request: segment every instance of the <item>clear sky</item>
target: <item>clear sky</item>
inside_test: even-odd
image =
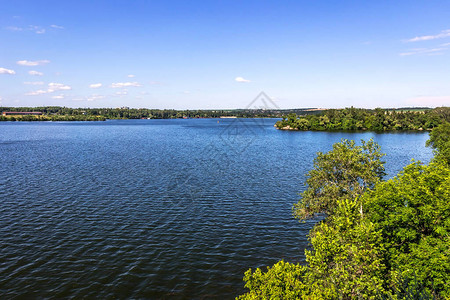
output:
[[[32,106],[53,105],[75,107],[136,107],[189,109],[244,108],[262,90],[281,108],[321,107],[328,108],[353,106],[370,108],[378,107],[433,106],[450,105],[450,0],[348,1],[112,1],[78,1],[0,0],[0,106]]]

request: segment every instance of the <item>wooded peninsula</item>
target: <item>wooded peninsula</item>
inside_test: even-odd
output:
[[[283,130],[311,130],[315,131],[334,130],[361,130],[380,131],[403,130],[430,130],[446,121],[450,121],[450,107],[440,107],[432,109],[385,109],[377,108],[373,110],[365,109],[352,108],[323,110],[315,114],[304,115],[299,115],[292,113],[289,114],[275,124],[275,128]]]

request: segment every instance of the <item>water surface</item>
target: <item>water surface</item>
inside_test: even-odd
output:
[[[413,158],[426,162],[431,158],[431,150],[424,147],[428,133],[399,133],[287,132],[273,129],[274,119],[195,119],[191,120],[118,120],[102,122],[4,122],[0,123],[0,263],[0,297],[5,298],[91,297],[106,298],[211,298],[230,299],[243,292],[243,273],[248,269],[272,264],[281,259],[303,262],[308,232],[313,222],[302,224],[292,218],[291,207],[304,187],[304,175],[311,167],[316,151],[330,151],[332,144],[344,138],[359,140],[373,137],[387,154],[385,158],[388,176],[394,175]]]

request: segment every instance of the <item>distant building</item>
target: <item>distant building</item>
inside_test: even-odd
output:
[[[2,114],[3,116],[14,115],[42,115],[42,112],[3,112]]]

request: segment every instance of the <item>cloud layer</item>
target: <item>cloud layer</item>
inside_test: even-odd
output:
[[[40,76],[45,75],[41,72],[40,72],[32,70],[33,71],[29,71],[28,74],[31,75],[36,76]]]
[[[443,38],[448,37],[450,37],[450,29],[446,30],[444,30],[439,33],[440,34],[432,35],[419,36],[406,40],[408,42],[414,42],[431,40]]]
[[[116,83],[112,83],[111,86],[112,88],[116,88],[133,87],[138,87],[143,86],[140,83],[136,82],[120,82]]]
[[[25,95],[32,96],[44,94],[51,93],[58,91],[66,90],[70,90],[73,89],[69,86],[61,83],[52,83],[54,82],[50,83],[49,82],[47,90],[39,90],[26,93]]]
[[[18,66],[19,65],[26,66],[37,66],[44,65],[50,63],[50,61],[48,60],[40,60],[36,61],[20,60],[22,61],[17,61]]]
[[[249,80],[245,79],[242,77],[236,77],[235,80],[236,82],[247,83],[252,82]]]
[[[22,27],[14,26],[7,26],[6,29],[12,31],[20,32],[31,31],[35,32],[37,34],[42,34],[46,33],[46,28],[45,28],[41,26],[33,25],[30,25]],[[50,25],[49,29],[64,29],[64,27],[63,26],[55,25]]]
[[[0,68],[0,74],[7,74],[12,75],[16,74],[14,70],[4,68]]]
[[[431,49],[425,48],[414,48],[416,49],[412,49],[407,52],[400,53],[400,56],[405,56],[421,54],[432,55],[437,55],[442,54],[442,51],[446,49],[444,48],[429,48]]]

